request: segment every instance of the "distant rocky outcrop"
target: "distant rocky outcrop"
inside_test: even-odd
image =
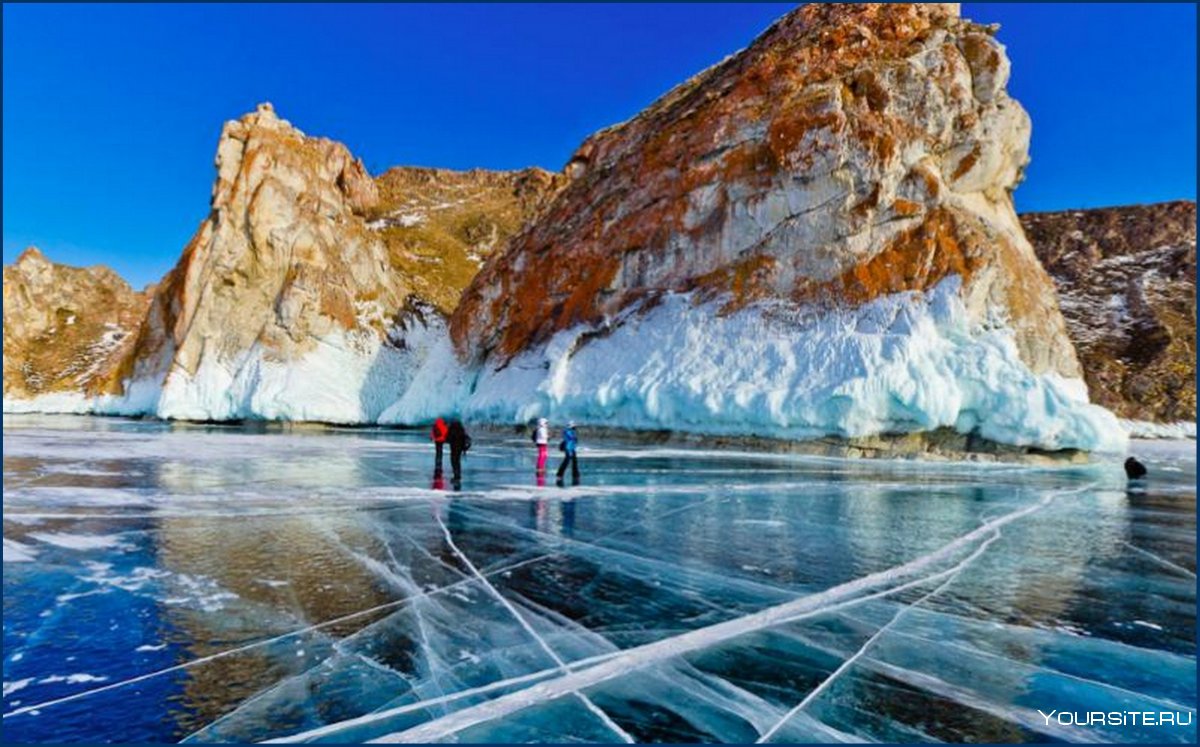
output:
[[[1196,421],[1196,203],[1188,200],[1156,204],[1069,211],[1022,214],[1021,221],[1026,233],[1057,286],[1061,308],[1082,363],[1091,398],[1124,418],[1159,422]]]
[[[955,4],[811,4],[786,15],[743,51],[676,87],[635,118],[592,135],[565,168],[571,180],[540,217],[483,267],[450,320],[453,340],[463,366],[463,407],[483,419],[521,420],[539,413],[641,427],[746,431],[789,436],[858,435],[952,427],[1012,443],[1091,448],[1118,440],[1113,417],[1087,404],[1079,366],[1050,281],[1023,234],[1009,198],[1029,157],[1030,118],[1005,91],[1010,64],[993,28],[961,20]],[[386,416],[402,420],[430,413],[434,402],[416,390]]]
[[[548,201],[566,182],[565,176],[536,168],[507,172],[477,169],[464,172],[434,168],[396,167],[383,172],[376,180],[380,195],[379,203],[367,213],[367,226],[380,235],[387,247],[390,261],[396,272],[410,280],[415,292],[447,316],[456,308],[462,290],[471,282],[484,261],[505,245],[511,237],[544,208]]]
[[[3,273],[4,370],[4,400],[52,396],[64,392],[97,392],[127,352],[146,310],[148,294],[135,291],[110,268],[100,266],[77,268],[51,262],[35,247],[29,247]]]

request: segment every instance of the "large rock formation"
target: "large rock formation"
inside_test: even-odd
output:
[[[1009,443],[1088,448],[1120,445],[1113,416],[1089,405],[1052,284],[1023,235],[1009,198],[1027,160],[1030,125],[1026,112],[1004,92],[1010,64],[992,28],[959,19],[956,4],[809,4],[781,19],[748,48],[677,87],[632,120],[596,133],[581,146],[565,169],[571,181],[537,220],[476,276],[450,322],[456,353],[467,369],[459,374],[461,407],[477,418],[518,421],[540,414],[640,427],[805,436],[924,430],[947,426]],[[427,418],[444,401],[453,361],[442,351],[443,368],[426,373],[385,419]]]
[[[1196,357],[1196,203],[1187,200],[1160,204],[1059,212],[1025,214],[1020,217],[1025,231],[1058,289],[1060,305],[1082,363],[1091,398],[1125,418],[1157,422],[1196,421],[1195,361]]]
[[[1005,90],[1010,65],[993,28],[962,20],[952,4],[808,4],[783,18],[746,49],[672,90],[637,117],[589,137],[559,176],[535,169],[506,174],[396,168],[373,180],[342,145],[303,135],[268,107],[226,125],[219,144],[211,213],[157,291],[127,353],[89,375],[86,408],[196,419],[255,417],[354,422],[419,422],[454,408],[477,420],[515,422],[539,415],[618,427],[793,438],[935,432],[938,443],[991,441],[1038,448],[1120,448],[1124,437],[1111,413],[1091,404],[1050,278],[1025,238],[1010,199],[1027,160],[1030,120]]]
[[[96,392],[127,352],[145,312],[148,295],[135,291],[110,268],[99,266],[79,268],[49,262],[37,248],[29,247],[3,273],[4,370],[4,406],[35,398],[58,403],[57,409],[72,411],[85,408],[84,392]]]
[[[402,346],[388,336],[394,334],[410,288],[391,271],[383,241],[366,228],[360,216],[379,202],[378,188],[359,162],[339,143],[307,136],[276,116],[270,105],[261,105],[258,111],[225,125],[218,145],[211,211],[159,287],[130,357],[111,382],[115,393],[124,391],[134,408],[176,418],[219,419],[253,416],[355,422],[369,419],[404,386]]]
[[[225,125],[218,146],[210,212],[176,264],[159,285],[140,324],[123,315],[124,329],[138,328],[119,351],[93,370],[67,399],[42,397],[40,388],[15,389],[9,402],[9,365],[42,370],[41,364],[22,351],[6,359],[6,409],[85,410],[204,420],[267,418],[359,423],[370,422],[403,392],[432,340],[444,338],[444,319],[482,260],[537,211],[562,180],[537,169],[508,173],[393,169],[375,181],[341,143],[306,136],[263,104],[257,111]],[[6,354],[10,343],[8,306],[6,302]],[[67,355],[55,343],[53,355]]]

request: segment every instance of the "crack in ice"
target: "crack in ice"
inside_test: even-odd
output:
[[[958,552],[1010,523],[1042,509],[1057,496],[1079,492],[1093,486],[1089,485],[1072,490],[1048,493],[1038,502],[991,520],[934,551],[907,562],[756,613],[691,631],[677,637],[624,650],[604,662],[456,712],[405,731],[389,734],[372,741],[379,742],[430,742],[446,737],[478,724],[488,722],[535,705],[565,696],[666,659],[706,648],[750,632],[826,612],[845,605],[855,595],[886,583],[898,581],[954,556]]]
[[[556,663],[560,672],[567,673],[566,663],[533,628],[520,613],[478,569],[470,559],[458,548],[440,515],[434,515],[449,547],[471,572],[508,611],[522,627]],[[627,743],[635,743],[634,739],[602,710],[594,704],[588,696],[576,691],[574,695],[611,730]]]
[[[478,695],[483,695],[509,687],[548,678],[562,670],[558,668],[548,668],[449,694],[444,698],[436,697],[349,719],[291,735],[264,741],[268,743],[282,743],[301,742],[337,733],[356,726],[363,726],[393,717]],[[937,581],[954,572],[955,568],[946,570],[873,593],[780,620],[776,624],[785,624],[848,609]],[[565,668],[572,671],[584,669],[607,662],[626,653],[629,650],[617,650],[565,663]],[[687,631],[649,645],[655,645],[673,640],[695,631]]]
[[[1142,548],[1138,547],[1127,541],[1121,539],[1122,544],[1167,568],[1174,570],[1185,575],[1194,580],[1197,578],[1196,573],[1178,565],[1156,554]]]
[[[352,613],[237,647],[116,682],[36,704],[25,706],[0,714],[0,720],[73,701],[186,669],[293,637],[394,608],[399,608],[417,599],[435,596],[472,583],[473,579],[465,578],[449,585]],[[550,552],[500,567],[488,572],[489,576],[512,571],[537,562],[559,556],[562,552]],[[715,496],[704,500],[688,504],[652,517],[659,519],[709,504],[719,497]],[[622,533],[645,522],[632,522],[597,538],[599,540]]]
[[[924,595],[916,601],[902,609],[864,643],[860,648],[806,696],[774,725],[757,739],[755,743],[763,743],[770,739],[781,728],[796,715],[800,713],[869,650],[882,636],[899,622],[912,610],[942,591],[952,583],[964,569],[984,553],[993,542],[1001,536],[997,530],[991,537],[984,541],[976,551],[947,572],[949,576],[934,589]]]

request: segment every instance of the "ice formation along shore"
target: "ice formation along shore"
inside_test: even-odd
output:
[[[150,379],[132,383],[127,397],[54,394],[31,400],[5,401],[5,411],[73,412],[206,420],[279,418],[344,423],[418,424],[450,411],[477,422],[522,423],[537,416],[631,429],[664,429],[713,434],[802,438],[912,432],[949,427],[1003,443],[1051,449],[1123,450],[1128,436],[1113,414],[1088,402],[1083,381],[1031,373],[1020,359],[1011,332],[1002,325],[970,330],[954,276],[927,293],[907,292],[883,297],[856,309],[825,312],[765,302],[722,316],[719,301],[697,304],[689,294],[669,295],[649,311],[633,310],[604,329],[578,327],[556,334],[545,346],[523,353],[502,369],[473,369],[460,363],[439,320],[403,331],[404,348],[327,344],[290,363],[267,360],[251,351],[228,369],[210,360],[193,378],[172,370],[163,386]]]
[[[605,330],[576,328],[556,334],[546,346],[520,355],[502,369],[465,370],[442,341],[399,402],[384,412],[379,422],[403,424],[422,422],[450,409],[478,422],[521,423],[538,416],[635,429],[665,429],[714,434],[747,434],[785,438],[850,437],[950,427],[1007,444],[1108,451],[1124,449],[1125,435],[1113,414],[1088,402],[1083,381],[1031,373],[1019,357],[1010,332],[1002,326],[973,332],[967,325],[957,278],[951,277],[927,294],[910,292],[887,296],[853,310],[823,313],[765,303],[722,317],[718,302],[696,305],[688,294],[669,296],[643,315],[634,311]]]

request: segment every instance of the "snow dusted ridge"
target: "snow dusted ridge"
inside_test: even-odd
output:
[[[464,371],[445,340],[439,341],[403,397],[379,417],[383,423],[416,423],[456,408],[468,420],[515,424],[539,416],[634,429],[667,429],[714,434],[744,434],[800,439],[828,435],[851,437],[949,427],[1003,443],[1052,449],[1123,451],[1128,438],[1113,414],[1089,403],[1083,382],[1052,374],[1034,375],[1021,360],[1011,331],[1003,325],[972,330],[959,293],[960,279],[951,276],[927,293],[895,293],[849,311],[807,312],[772,303],[754,305],[722,317],[719,302],[696,305],[688,294],[671,294],[645,313],[634,311],[602,331],[577,328],[557,333],[545,346],[520,354],[507,367]]]

